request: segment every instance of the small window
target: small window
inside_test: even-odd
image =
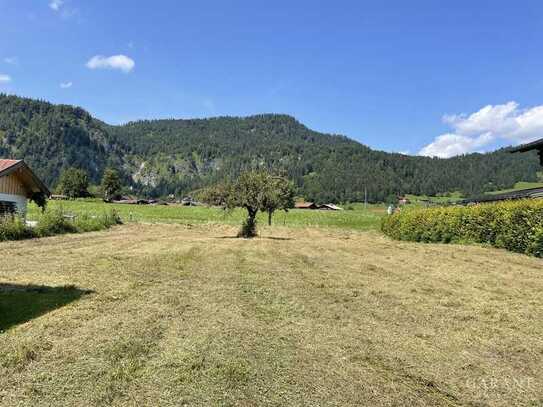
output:
[[[12,215],[16,213],[17,209],[16,205],[14,202],[4,201],[0,201],[0,216]]]

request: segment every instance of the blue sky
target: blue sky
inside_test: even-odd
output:
[[[343,134],[377,149],[447,156],[473,151],[487,151],[502,145],[517,144],[543,135],[543,52],[543,2],[539,1],[362,1],[202,1],[0,0],[0,91],[81,106],[109,124],[144,118],[180,118],[232,115],[240,116],[271,112],[291,114],[314,130]]]

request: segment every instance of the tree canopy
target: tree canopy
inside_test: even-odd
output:
[[[101,183],[101,188],[104,195],[104,198],[106,201],[114,198],[119,195],[122,186],[121,184],[121,180],[116,170],[109,168],[107,168],[104,172]]]
[[[89,195],[88,189],[89,183],[88,174],[84,170],[72,167],[65,170],[61,175],[59,183],[57,188],[58,192],[71,198],[85,197]]]
[[[263,170],[244,171],[234,182],[223,183],[204,190],[201,199],[212,205],[220,205],[226,209],[243,208],[247,210],[247,217],[242,226],[239,236],[244,237],[254,237],[257,233],[257,222],[256,217],[259,211],[268,213],[268,221],[271,226],[273,214],[276,210],[283,210],[287,211],[294,206],[294,186],[289,180],[283,177],[273,175]]]

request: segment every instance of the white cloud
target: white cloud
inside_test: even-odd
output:
[[[52,0],[49,3],[49,7],[53,10],[58,12],[64,3],[64,1],[62,0]]]
[[[537,106],[526,109],[520,109],[518,103],[512,101],[501,105],[488,105],[469,115],[462,114],[458,115],[445,115],[442,120],[453,128],[453,132],[438,136],[433,142],[423,148],[419,153],[420,155],[433,156],[445,158],[477,151],[483,151],[487,148],[497,143],[504,142],[515,145],[527,142],[543,137],[543,106]]]
[[[70,81],[68,82],[64,82],[60,83],[60,88],[65,89],[72,87],[73,83]]]
[[[438,136],[431,144],[424,147],[419,153],[419,155],[432,156],[443,158],[446,158],[467,153],[477,151],[494,140],[491,134],[487,133],[474,138],[456,134],[449,133]]]
[[[0,74],[0,84],[4,83],[8,83],[12,81],[12,79],[9,75],[5,74]]]
[[[135,65],[135,61],[132,59],[124,55],[116,55],[107,57],[100,55],[96,55],[89,60],[86,65],[90,69],[117,69],[122,71],[128,73],[132,71]]]
[[[18,63],[18,58],[14,56],[10,57],[7,57],[3,59],[4,62],[11,65],[17,65]]]

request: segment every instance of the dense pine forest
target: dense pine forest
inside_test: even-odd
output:
[[[536,181],[539,168],[536,154],[510,154],[505,148],[489,154],[471,154],[448,159],[429,158],[376,151],[346,137],[319,133],[309,129],[290,116],[269,114],[243,118],[223,117],[205,119],[139,121],[113,127],[96,119],[82,108],[0,94],[0,158],[24,158],[44,181],[54,188],[63,169],[76,166],[87,171],[91,180],[97,184],[106,167],[115,168],[121,173],[124,183],[139,194],[148,196],[185,195],[223,179],[237,176],[243,169],[262,168],[285,172],[295,183],[301,196],[319,202],[363,201],[365,189],[371,201],[382,201],[398,194],[409,193],[431,195],[461,190],[465,195],[474,195],[486,191],[510,187],[517,181]]]

